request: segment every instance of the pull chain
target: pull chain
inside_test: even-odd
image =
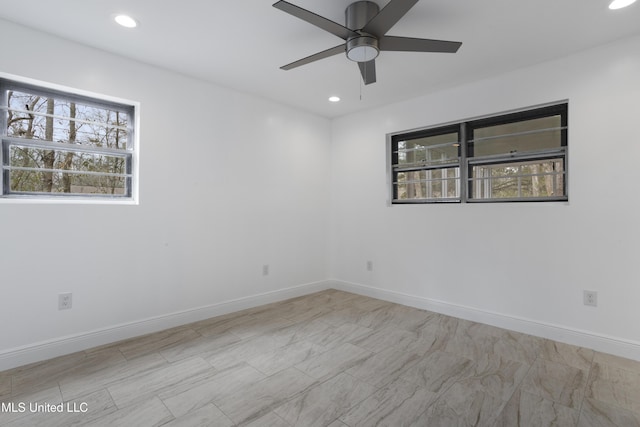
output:
[[[363,82],[363,78],[359,75],[362,74],[358,72],[359,88],[360,92],[360,96],[359,98],[361,102],[362,100]],[[364,78],[366,78],[367,69],[365,66]]]

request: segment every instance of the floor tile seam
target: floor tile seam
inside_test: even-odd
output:
[[[452,383],[450,386],[436,394],[436,397],[432,399],[423,411],[422,411],[414,417],[414,419],[419,420],[423,419],[423,418],[428,411],[438,402],[442,399],[442,397],[453,385]],[[428,388],[427,391],[429,391]]]
[[[445,388],[438,391],[437,396],[428,406],[424,411],[420,413],[418,418],[422,416],[434,405],[442,399],[442,398],[447,392],[450,389],[455,385],[463,382],[469,379],[469,376],[465,376],[457,379],[457,380],[452,382]],[[526,377],[534,364],[530,364],[527,373],[523,375],[521,380],[514,388],[514,390],[508,398],[504,398],[500,396],[493,396],[502,403],[494,418],[496,419],[499,415],[504,409],[517,390],[520,389],[523,382]],[[465,359],[470,360],[475,364],[478,362],[472,360],[465,357]],[[472,370],[474,366],[470,366],[467,370]],[[538,397],[543,397],[537,395],[533,394]],[[425,389],[428,391],[430,389]],[[416,384],[420,387],[420,385]]]
[[[587,377],[583,391],[582,395],[582,399],[579,406],[578,415],[576,425],[578,425],[583,412],[584,402],[587,397],[587,389],[590,385],[593,375],[594,377],[595,354],[595,350],[592,354],[590,365]]]
[[[295,314],[288,315],[290,314],[285,315],[281,315],[282,318],[289,321],[296,323],[298,323],[299,322],[295,320],[298,315],[299,317],[300,313],[295,313]],[[308,320],[312,320],[316,317],[315,316],[310,319],[306,319]]]
[[[640,380],[640,371],[631,370],[621,366],[608,363],[604,362],[596,362],[594,361],[591,368],[592,370],[596,365],[600,366],[604,366],[610,369],[621,371],[630,376],[636,377]]]
[[[548,396],[544,396],[538,393],[533,390],[524,390],[529,394],[533,395],[544,400],[546,400],[558,405],[569,408],[576,411],[580,409],[585,397],[585,390],[583,390],[581,399],[579,405],[576,407],[568,406],[551,397],[551,392]],[[519,387],[521,387],[523,382],[528,376],[524,376],[522,381]],[[586,372],[578,368],[570,367],[579,371]],[[541,360],[549,362],[549,361],[541,357],[540,361]],[[532,364],[530,368],[531,369],[533,368],[534,364]],[[556,361],[551,363],[557,363]],[[570,365],[565,365],[568,366]]]
[[[62,396],[62,386],[61,382],[67,380],[71,379],[72,380],[75,375],[78,378],[84,378],[92,375],[105,369],[115,366],[119,364],[124,364],[128,362],[124,355],[122,360],[112,365],[106,365],[101,368],[97,369],[92,369],[88,371],[82,372],[78,374],[74,368],[67,369],[58,375],[56,375],[51,379],[44,382],[37,386],[35,389],[40,389],[50,383],[52,385],[56,385],[59,389]]]
[[[332,376],[328,376],[319,381],[318,384],[312,384],[304,390],[285,400],[282,404],[283,405],[299,397],[315,388],[319,387],[340,375],[343,374],[354,380],[354,382],[366,384],[372,386],[372,391],[349,406],[343,409],[341,413],[331,422],[339,421],[341,417],[346,414],[358,405],[370,397],[384,388],[388,383],[381,387],[376,386],[354,376],[344,371],[342,371]]]
[[[300,391],[296,392],[291,396],[284,399],[285,400],[289,400],[292,396],[296,396],[316,386],[321,382],[325,382],[324,379],[320,380],[310,376],[305,372],[299,369],[295,365],[277,372],[270,375],[267,375],[260,371],[259,372],[266,376],[259,380],[251,383],[248,387],[252,387],[257,385],[263,382],[268,380],[273,377],[280,374],[285,370],[290,369],[295,369],[298,373],[303,375],[313,381],[309,385]],[[215,399],[211,402],[215,404]],[[257,369],[251,365],[252,368]],[[249,363],[245,361],[244,363]]]
[[[589,397],[589,399],[614,408],[620,410],[632,413],[638,416],[639,420],[640,418],[640,410],[637,411],[620,405],[615,403],[610,402],[601,400],[594,397]],[[587,399],[586,395],[584,399]]]
[[[297,368],[296,365],[286,369],[294,369],[305,376],[313,381],[307,386],[288,397],[284,399],[283,403],[298,397],[299,396],[325,383],[339,375],[347,372],[341,371],[332,375],[327,375],[323,377],[319,378],[315,378],[303,371]],[[276,373],[272,375],[277,375]]]
[[[284,367],[276,372],[270,374],[263,371],[258,367],[252,364],[250,360],[256,357],[252,357],[251,359],[242,361],[267,377],[270,377],[279,373],[287,369],[294,368],[298,364],[303,362],[297,362],[289,366]],[[295,341],[276,348],[269,351],[277,351],[281,350],[285,348],[291,344],[297,344],[303,341],[307,342],[311,345],[324,348],[321,352],[313,355],[313,357],[317,357],[332,349],[304,340]]]
[[[418,355],[412,362],[388,374],[383,378],[384,382],[382,386],[380,386],[375,383],[368,382],[367,380],[358,378],[351,374],[344,372],[368,384],[381,389],[395,380],[402,377],[402,375],[415,366],[421,361],[423,357]],[[369,358],[376,356],[379,353],[375,353]]]
[[[576,365],[583,365],[579,363],[572,363],[569,356],[562,355],[559,351],[555,351],[559,356],[558,358],[550,357],[545,357],[544,346],[541,348],[539,356],[540,359],[546,361],[560,364],[584,371],[590,371],[593,367],[595,363],[595,354],[596,352],[592,350],[585,347],[581,347],[575,346],[558,341],[545,338],[543,340],[544,343],[552,343],[553,345],[560,344],[563,346],[575,347],[578,348],[591,351],[591,355],[590,360],[586,360],[587,367],[580,367]],[[578,359],[585,359],[578,356]]]
[[[243,362],[245,363],[249,366],[265,376],[265,377],[259,380],[258,382],[266,379],[270,377],[278,374],[287,369],[294,367],[294,366],[285,367],[285,368],[278,370],[278,371],[271,374],[268,374],[257,367],[251,364],[250,361],[246,360]]]
[[[537,396],[534,394],[529,392],[522,389],[522,386],[526,378],[528,377],[532,370],[534,365],[538,359],[537,355],[533,362],[529,365],[527,371],[522,377],[517,385],[515,386],[513,391],[506,401],[508,405],[508,403],[513,397],[517,391],[523,392]],[[504,410],[504,406],[501,411]]]
[[[58,386],[63,402],[66,402],[72,400],[71,398],[67,399],[65,398],[65,394],[60,383],[60,381],[58,381]],[[96,392],[100,390],[101,389],[97,389],[99,390],[91,391],[88,393],[84,393],[76,398],[73,400],[81,398],[82,396]]]
[[[374,391],[365,397],[365,398],[358,402],[358,404],[365,400],[369,397],[381,390],[385,388],[388,384],[389,384],[394,381],[392,380],[384,383],[384,385],[380,386],[375,385],[368,382],[353,375],[345,371],[341,372],[342,373],[350,377],[357,382],[360,382],[366,384],[370,386],[374,389]],[[350,410],[354,406],[358,406],[356,404],[349,408]],[[336,376],[339,375],[338,373]]]
[[[208,365],[211,366],[211,365],[203,355],[206,352],[187,354],[183,357],[177,358],[179,359],[170,360],[163,356],[162,353],[158,352],[158,353],[163,359],[167,361],[168,366],[176,365],[176,364],[184,362],[190,359],[199,359],[204,362]]]
[[[365,351],[371,353],[371,355],[370,355],[365,359],[366,360],[378,353],[376,353],[370,350],[358,345],[353,343],[350,341],[346,341],[342,343],[339,345],[347,344],[352,345],[360,350]],[[363,361],[361,362],[364,362],[364,359]]]
[[[610,407],[618,411],[627,412],[633,414],[638,419],[640,419],[640,411],[636,411],[617,405],[613,403],[603,401],[598,399],[585,397],[584,400],[589,399]],[[580,417],[581,419],[583,412],[583,411],[582,407],[578,417],[578,423],[575,425],[580,425],[579,422]]]
[[[324,323],[324,324],[334,328],[335,328],[339,327],[329,322],[325,319],[322,318],[326,316],[321,316],[314,319],[312,320],[316,320],[321,322]],[[347,323],[351,323],[349,322],[342,322],[342,324],[340,325]],[[327,314],[329,314],[328,312]]]
[[[521,394],[527,394],[534,397],[538,398],[551,403],[554,405],[560,406],[575,412],[578,413],[581,409],[572,407],[556,401],[555,400],[540,396],[528,390],[524,390],[519,387],[518,388]]]
[[[310,340],[315,336],[323,332],[321,331],[314,334],[307,336],[301,337],[292,341],[290,341],[286,344],[279,348],[282,348],[288,345],[297,344],[301,342],[304,342],[314,346],[322,347],[328,350],[329,348],[320,344],[318,344]]]
[[[195,354],[201,357],[206,361],[213,358],[217,356],[223,355],[231,349],[240,345],[245,345],[250,340],[255,339],[258,335],[250,337],[243,338],[229,332],[224,332],[224,334],[228,334],[232,335],[238,339],[238,341],[231,342],[213,350],[206,350]]]
[[[193,357],[198,357],[204,361],[209,367],[217,372],[220,372],[221,370],[215,368],[209,361],[207,357],[205,357],[205,352],[194,353]],[[177,362],[185,359],[179,359],[181,360],[176,360],[176,362]]]
[[[409,380],[410,383],[416,386],[436,395],[425,409],[416,416],[416,419],[421,419],[430,409],[433,406],[442,399],[442,398],[447,392],[450,389],[456,384],[464,380],[464,378],[460,378],[455,381],[453,381],[447,386],[441,389],[436,393],[421,385]]]
[[[271,321],[278,320],[282,321],[283,320],[288,322],[292,322],[292,321],[278,314],[273,315],[273,317],[269,312],[270,316],[264,315],[264,319],[262,316],[255,314],[250,314],[246,316],[252,319],[252,320],[261,321]]]
[[[218,382],[220,378],[216,378],[222,371],[217,370],[213,374],[209,375],[197,376],[192,383],[190,383],[189,387],[177,392],[171,389],[165,390],[165,388],[158,390],[158,395],[162,401],[166,400],[180,396],[195,389],[202,386],[215,387],[219,386]],[[210,402],[214,402],[211,399]]]
[[[227,331],[222,332],[222,334],[229,334],[234,336],[240,340],[238,343],[241,341],[254,338],[260,335],[261,334],[258,334],[246,337],[243,337],[237,334],[230,330],[225,330]],[[220,334],[212,334],[214,335],[203,336],[208,338],[217,336]],[[237,343],[233,343],[229,345],[237,344]]]
[[[378,350],[376,349],[367,348],[360,345],[353,341],[347,341],[346,343],[356,346],[361,349],[371,352],[375,355],[382,353],[394,347],[393,345],[384,346],[384,347]],[[358,340],[358,338],[355,339]]]
[[[106,387],[104,389],[109,396],[114,405],[117,409],[118,412],[127,406],[123,406],[122,409],[117,403],[113,397],[110,390]]]
[[[144,356],[149,356],[153,354],[158,354],[167,364],[171,364],[177,361],[172,362],[164,355],[159,351],[155,351],[151,353],[150,353]],[[181,359],[179,360],[183,360],[185,359]]]
[[[272,413],[286,424],[286,425],[294,427],[292,426],[294,425],[290,423],[283,418],[273,410],[270,412]]]
[[[409,382],[411,384],[415,386],[415,390],[410,393],[406,393],[406,397],[402,397],[399,403],[393,402],[396,403],[394,411],[398,408],[402,406],[406,401],[413,398],[419,391],[423,391],[428,393],[434,396],[428,406],[421,412],[417,414],[416,419],[420,419],[424,413],[426,413],[429,409],[440,397],[439,393],[432,392],[427,388],[415,383]],[[380,392],[384,390],[391,384],[396,380],[391,380],[393,381],[387,383],[382,387],[369,396],[372,396],[376,393]],[[342,420],[339,420],[346,425],[351,426]],[[396,395],[393,397],[397,397],[397,393]],[[349,411],[352,409],[351,407]]]
[[[597,381],[600,388],[602,385],[609,386],[613,390],[615,395],[622,395],[627,398],[628,401],[634,404],[637,404],[640,409],[640,398],[636,399],[629,399],[629,388],[632,387],[633,391],[636,391],[639,396],[640,394],[640,384],[637,383],[629,384],[622,382],[622,383],[606,379],[604,380],[601,379]],[[596,398],[595,396],[591,395],[590,398],[600,401],[607,404],[613,404],[619,407],[622,407],[614,403],[610,403]],[[636,412],[640,412],[640,411],[633,411]],[[586,390],[585,395],[586,397]]]
[[[105,380],[100,386],[105,389],[115,383],[123,380],[140,374],[143,372],[157,369],[162,367],[166,367],[171,363],[165,359],[161,354],[157,353],[159,357],[163,359],[164,363],[142,371],[138,370],[137,372],[128,375]],[[133,359],[122,362],[125,365],[129,365],[137,358],[133,358]],[[147,357],[155,353],[151,353],[138,357]],[[95,374],[101,371],[95,371],[94,374]],[[84,374],[82,377],[85,378]],[[61,388],[62,391],[62,385]]]
[[[248,418],[241,421],[242,422],[237,422],[227,414],[223,412],[234,424],[235,427],[243,427],[257,420],[271,412],[275,413],[274,410],[281,405],[285,403],[289,399],[285,399],[275,400],[275,401],[265,407]],[[289,424],[284,419],[285,423]]]
[[[211,400],[204,404],[195,408],[194,408],[179,416],[175,414],[171,410],[166,404],[164,400],[159,395],[154,396],[158,398],[173,417],[173,421],[172,419],[161,425],[169,424],[169,423],[184,417],[186,417],[197,411],[210,405],[214,406],[217,409],[228,419],[232,422],[235,427],[236,424],[219,406],[215,404],[213,400]]]
[[[192,323],[191,329],[204,336],[201,331],[209,329],[215,329],[219,327],[225,326],[229,326],[227,325],[233,320],[226,320],[217,322],[213,322],[210,324],[197,324],[209,320],[215,319],[215,317],[212,318],[203,320],[204,321],[197,322]],[[217,325],[216,324],[216,323],[221,323]],[[242,317],[244,316],[240,316],[238,317]],[[235,320],[237,319],[232,319]]]
[[[129,359],[124,353],[121,349],[121,347],[117,347],[118,352],[122,355],[125,364],[130,362],[132,359],[136,359],[135,358]]]
[[[78,402],[83,403],[81,402],[86,402],[86,398],[93,394],[99,393],[99,392],[103,391],[107,393],[111,402],[117,408],[118,408],[116,404],[108,390],[107,390],[105,386],[104,388],[100,388],[95,390],[90,391],[87,393],[82,394],[74,398],[66,399],[65,399],[64,395],[62,395],[63,399],[63,403],[67,404],[68,403],[72,401]],[[99,416],[95,419],[100,418]],[[107,415],[109,414],[104,414]]]
[[[179,380],[171,384],[163,386],[149,394],[143,392],[144,399],[149,398],[158,397],[161,401],[159,395],[172,387],[185,381],[195,381],[195,384],[198,384],[204,375],[202,370],[198,370],[186,376],[182,376]],[[158,372],[152,373],[148,371],[144,371],[143,373],[137,373],[131,376],[122,378],[114,381],[108,384],[104,384],[104,388],[109,392],[113,401],[117,404],[111,393],[110,388],[114,386],[118,381],[127,380],[139,375],[146,376],[150,374],[157,375]],[[126,404],[121,407],[123,408],[117,407],[120,409],[126,408],[143,400],[139,395],[132,400],[128,400]],[[173,363],[169,362],[165,365],[160,366],[153,369],[161,369],[170,368],[172,364],[177,364],[185,361],[187,359],[182,359]],[[130,382],[135,384],[140,379],[137,378]],[[210,366],[206,360],[199,358],[202,362],[203,361]]]
[[[189,331],[194,334],[196,335],[196,336],[188,340],[190,341],[200,338],[205,338],[203,335],[194,328],[190,327],[186,327],[185,329],[184,327],[184,331]]]
[[[155,399],[154,398],[158,399],[161,405],[165,408],[168,413],[168,414],[173,418],[161,424],[161,425],[165,425],[176,420],[179,417],[176,417],[166,405],[162,399],[157,395],[154,395],[149,398],[149,400]]]

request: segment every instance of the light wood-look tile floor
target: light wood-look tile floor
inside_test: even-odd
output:
[[[419,426],[423,427],[488,426],[502,427],[525,426],[640,426],[640,363],[560,343],[335,290],[331,290],[239,312],[0,373],[0,399],[3,403],[0,426],[212,426],[217,427],[344,426]],[[64,413],[31,412],[30,405],[35,403],[63,404]]]

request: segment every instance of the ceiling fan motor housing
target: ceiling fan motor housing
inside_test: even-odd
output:
[[[346,49],[346,56],[351,60],[357,62],[367,62],[376,58],[379,53],[378,41],[375,36],[362,33],[362,35],[357,37],[353,37],[347,40]],[[361,30],[370,20],[378,14],[379,10],[379,6],[375,3],[371,1],[358,1],[349,5],[345,11],[345,17],[346,27],[352,30],[357,31]]]
[[[371,1],[358,1],[349,5],[345,11],[346,23],[346,27],[354,31],[361,30],[372,18],[378,14],[379,10],[379,6],[375,3]]]

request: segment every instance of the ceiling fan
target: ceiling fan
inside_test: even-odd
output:
[[[288,70],[344,52],[348,59],[357,62],[365,85],[376,82],[375,58],[383,51],[431,52],[454,53],[461,47],[461,42],[390,36],[385,35],[419,0],[391,0],[381,11],[377,4],[371,1],[356,1],[347,7],[345,13],[345,26],[337,23],[286,1],[282,0],[273,4],[274,7],[331,33],[341,38],[347,42],[283,66],[280,69]]]

